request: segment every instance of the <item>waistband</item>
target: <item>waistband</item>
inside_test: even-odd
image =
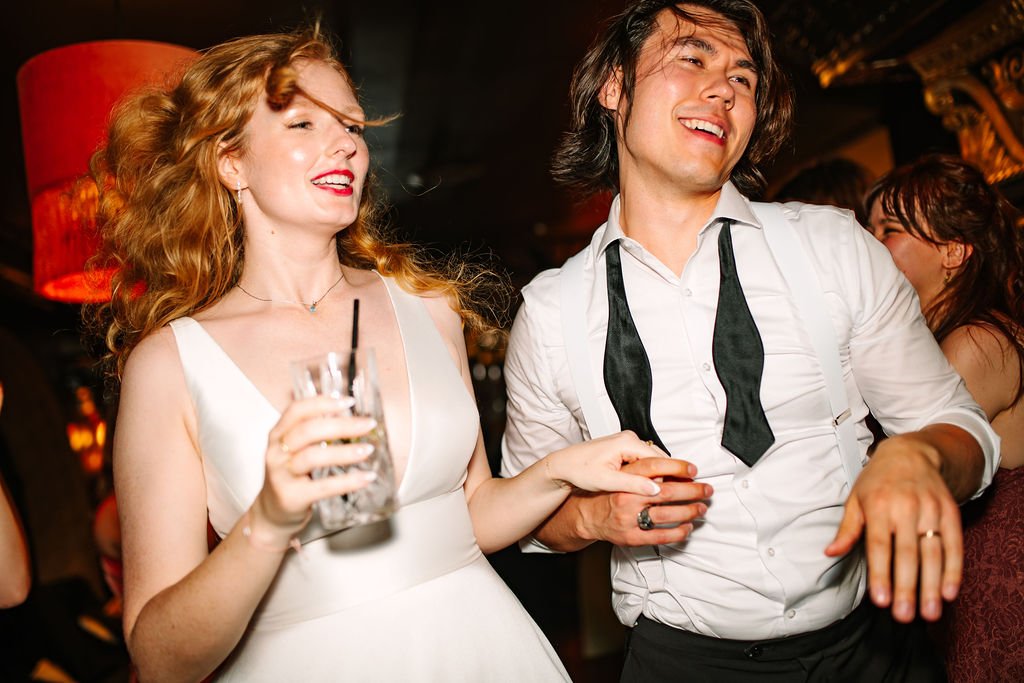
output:
[[[790,660],[816,653],[845,639],[861,635],[867,628],[876,608],[865,598],[848,616],[818,630],[781,638],[748,641],[712,637],[675,628],[652,620],[644,616],[640,617],[630,636],[646,639],[659,647],[699,656],[726,659],[770,661]]]
[[[389,520],[362,527],[355,527],[303,544],[302,554],[289,553],[253,621],[256,630],[270,630],[336,612],[352,606],[384,598],[471,564],[481,556],[473,531],[463,490],[459,488],[449,493],[401,507]]]

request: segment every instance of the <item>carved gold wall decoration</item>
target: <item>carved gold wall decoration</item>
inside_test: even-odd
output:
[[[925,102],[931,112],[942,118],[945,127],[957,134],[963,157],[981,168],[990,182],[1002,182],[1024,174],[1024,93],[1021,88],[1024,75],[1024,0],[990,0],[985,5],[955,24],[908,56],[908,61],[923,80]]]
[[[937,36],[908,55],[908,60],[926,83],[972,66],[980,65],[987,59],[1024,39],[1024,0],[990,0],[982,6],[948,27]]]
[[[950,128],[958,134],[962,156],[984,171],[987,181],[995,184],[1003,182],[1024,174],[1024,163],[1010,155],[989,119],[982,115],[977,108],[965,106],[948,118],[944,116],[944,123],[951,118],[959,122],[960,128]]]
[[[1011,111],[1018,112],[1024,111],[1024,92],[1022,88],[1024,84],[1024,48],[1017,46],[1009,51],[1001,60],[993,60],[985,70],[986,74],[992,82],[992,89],[1005,108]]]
[[[1000,182],[1024,171],[1024,147],[1019,126],[1014,126],[1004,112],[1004,108],[989,87],[978,79],[966,72],[939,79],[926,86],[924,93],[925,102],[931,112],[942,118],[944,126],[958,135],[962,156],[977,165],[984,171],[990,182]],[[957,99],[956,92],[967,96],[967,103]]]

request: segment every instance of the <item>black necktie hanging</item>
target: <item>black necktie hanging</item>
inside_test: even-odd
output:
[[[652,424],[650,412],[652,392],[652,372],[646,352],[640,339],[627,303],[622,275],[619,245],[617,241],[608,246],[605,253],[609,307],[609,320],[607,329],[604,362],[604,383],[619,419],[621,428],[634,431],[641,439],[650,440],[667,453],[668,452]]]
[[[728,399],[721,445],[752,467],[774,442],[774,436],[766,417],[760,399],[760,388],[764,363],[764,351],[762,341],[745,299],[737,273],[731,233],[731,221],[723,218],[718,243],[721,276],[719,296],[713,336],[712,355],[716,371]]]

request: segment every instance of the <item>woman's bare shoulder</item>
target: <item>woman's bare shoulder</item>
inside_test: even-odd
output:
[[[953,364],[957,365],[957,361],[967,364],[984,367],[989,367],[999,372],[1012,361],[1015,360],[1011,340],[997,327],[987,324],[967,324],[954,329],[942,342],[942,349]]]
[[[125,363],[124,376],[159,371],[169,365],[173,366],[179,364],[177,345],[171,325],[165,325],[146,336],[132,349]]]
[[[1013,345],[1003,332],[994,326],[982,324],[972,324],[958,327],[944,339],[941,346],[950,363],[961,376],[969,390],[991,420],[1006,410],[1013,404],[1020,381],[1020,363]]]
[[[133,348],[126,361],[121,380],[120,401],[123,408],[138,402],[158,402],[169,409],[176,405],[183,410],[190,404],[182,366],[174,333],[170,326],[165,326],[148,335]]]

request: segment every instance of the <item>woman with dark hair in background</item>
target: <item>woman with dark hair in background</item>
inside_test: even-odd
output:
[[[917,290],[925,318],[938,341],[1001,437],[1001,466],[985,496],[964,507],[964,577],[960,594],[944,621],[941,634],[951,681],[1024,681],[1024,466],[1024,281],[1024,237],[1018,223],[1019,214],[976,168],[955,156],[931,155],[890,172],[876,183],[866,197],[871,231],[888,247],[896,263]]]

